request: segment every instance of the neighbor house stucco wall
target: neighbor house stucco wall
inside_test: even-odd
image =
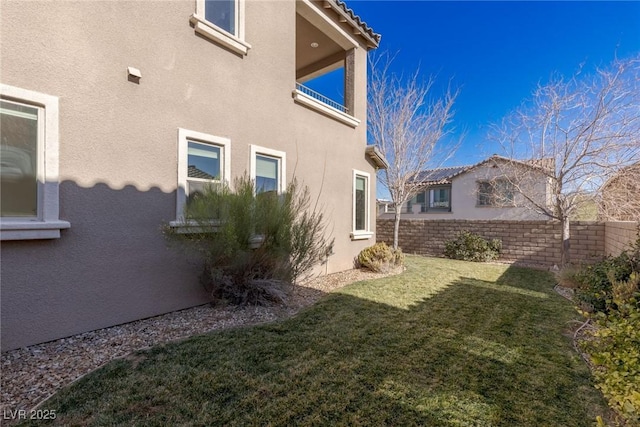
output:
[[[231,139],[231,176],[241,175],[249,169],[249,146],[253,144],[286,152],[288,182],[295,175],[310,188],[329,219],[336,252],[321,270],[331,272],[352,268],[353,256],[376,240],[351,241],[352,171],[356,169],[372,173],[371,194],[375,194],[374,170],[364,155],[366,140],[366,49],[356,49],[355,116],[363,121],[354,129],[294,103],[291,93],[295,86],[295,1],[246,2],[246,40],[252,47],[247,56],[239,56],[195,34],[188,21],[196,2],[181,1],[145,2],[100,1],[84,2],[1,2],[1,83],[59,97],[60,121],[60,218],[72,223],[60,239],[2,242],[2,346],[5,350],[180,309],[207,302],[207,296],[198,283],[199,264],[166,245],[160,227],[176,218],[177,154],[178,127]],[[139,84],[129,82],[126,71],[130,65],[143,73]],[[375,197],[371,197],[371,223],[375,227]]]

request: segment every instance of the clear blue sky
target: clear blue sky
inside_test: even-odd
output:
[[[587,70],[610,63],[616,53],[618,57],[627,57],[640,51],[640,2],[556,2],[550,1],[528,2],[504,1],[495,2],[347,0],[347,5],[382,37],[379,50],[397,54],[393,69],[406,74],[413,72],[419,67],[425,78],[433,73],[444,86],[451,79],[460,92],[456,105],[455,126],[458,131],[466,130],[467,135],[460,149],[446,165],[461,165],[475,163],[498,150],[485,140],[488,123],[498,121],[528,97],[537,83],[546,81],[555,72],[571,76],[583,62]],[[336,87],[327,81],[322,91],[332,96],[336,91]]]

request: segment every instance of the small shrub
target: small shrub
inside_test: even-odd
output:
[[[633,245],[626,251],[615,257],[608,257],[597,263],[582,269],[574,276],[579,284],[576,295],[579,301],[590,306],[594,312],[607,312],[611,309],[615,309],[614,296],[614,283],[619,283],[620,285],[633,286],[628,284],[633,274],[640,275],[640,233]]]
[[[494,260],[498,258],[502,247],[501,241],[497,239],[487,240],[476,234],[466,231],[462,231],[457,235],[455,239],[445,242],[445,256],[452,259],[479,262],[484,262]]]
[[[559,270],[556,274],[557,283],[561,286],[566,288],[575,289],[579,287],[580,283],[577,277],[582,269],[573,265],[566,265]]]
[[[389,270],[397,258],[392,249],[387,246],[385,242],[380,242],[362,250],[357,257],[357,266],[367,268],[375,272],[385,272]]]
[[[397,267],[403,266],[405,262],[405,255],[402,251],[402,249],[398,247],[399,248],[395,249],[391,248],[391,249],[393,256],[393,264]]]

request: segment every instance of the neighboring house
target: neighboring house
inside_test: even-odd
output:
[[[504,173],[511,167],[527,169],[527,177],[534,177],[528,186],[535,189],[536,198],[547,204],[550,188],[550,182],[543,172],[543,168],[531,162],[511,162],[502,157],[495,155],[475,165],[441,168],[422,171],[416,179],[424,184],[424,189],[402,207],[402,217],[409,219],[413,218],[430,219],[501,219],[510,220],[543,219],[547,218],[532,209]],[[393,218],[394,212],[380,213],[380,218]]]
[[[380,37],[339,0],[231,1],[118,2],[106,1],[17,2],[2,0],[0,22],[1,54],[0,82],[2,206],[0,229],[2,242],[1,285],[1,335],[3,351],[206,303],[208,296],[197,281],[201,266],[167,244],[161,232],[162,224],[179,224],[188,197],[205,185],[247,174],[265,191],[283,191],[294,176],[307,185],[330,221],[334,253],[321,268],[328,273],[352,268],[355,255],[375,242],[376,170],[385,164],[374,149],[366,146],[367,51],[377,47]],[[304,82],[338,68],[344,68],[344,97],[340,104],[305,88]]]
[[[379,216],[383,214],[394,213],[395,211],[392,205],[392,201],[387,199],[377,199],[377,216]]]
[[[600,193],[600,202],[598,208],[598,215],[601,220],[628,221],[640,221],[640,162],[622,169],[606,182],[603,186]]]

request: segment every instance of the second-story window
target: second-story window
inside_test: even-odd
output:
[[[190,21],[194,28],[196,33],[225,48],[240,55],[247,55],[251,45],[244,40],[245,34],[244,28],[245,0],[196,0],[196,12],[191,16]]]
[[[231,34],[236,35],[236,30],[237,26],[236,22],[238,14],[237,9],[238,5],[236,0],[205,0],[205,19],[216,26],[226,31]]]

